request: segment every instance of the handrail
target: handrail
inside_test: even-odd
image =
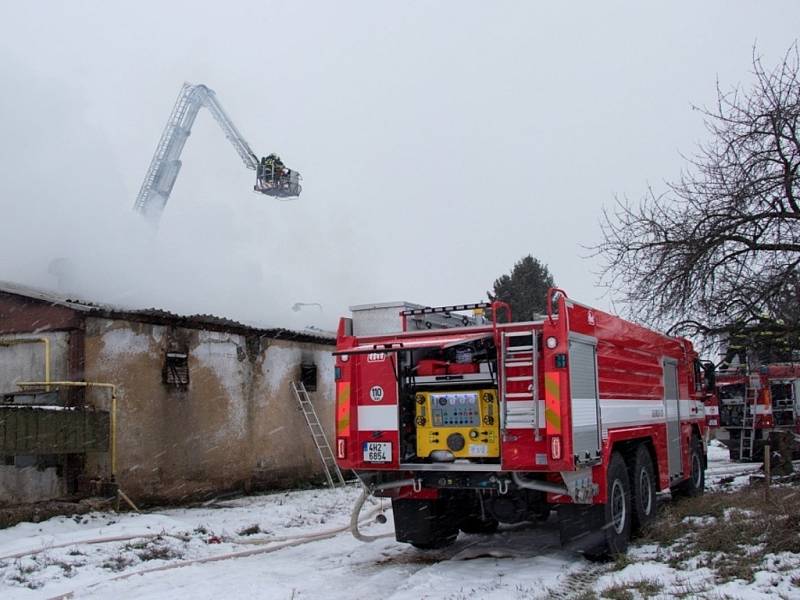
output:
[[[494,300],[491,304],[492,317],[493,337],[498,351],[500,347],[500,339],[497,325],[498,325],[497,321],[498,309],[503,308],[506,313],[507,321],[511,323],[512,315],[510,305],[504,301]]]
[[[492,315],[492,321],[496,328],[498,310],[497,309],[501,308],[505,309],[507,321],[510,322],[512,321],[512,315],[511,308],[509,304],[503,301],[496,300],[491,303]]]
[[[556,293],[561,294],[565,299],[569,297],[564,290],[560,288],[554,287],[550,287],[547,292],[547,314],[548,320],[552,323],[554,322],[553,315],[553,299]]]

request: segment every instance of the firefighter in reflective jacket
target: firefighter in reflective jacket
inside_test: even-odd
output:
[[[261,176],[258,178],[275,186],[279,185],[284,177],[288,172],[284,164],[278,155],[273,153],[263,158],[262,157],[260,166]]]

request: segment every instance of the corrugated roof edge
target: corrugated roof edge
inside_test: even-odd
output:
[[[181,315],[162,309],[153,308],[145,309],[133,309],[100,304],[74,299],[49,291],[10,282],[0,281],[0,292],[26,297],[75,310],[89,315],[113,319],[119,319],[166,325],[171,325],[195,329],[235,333],[243,335],[256,335],[269,338],[327,345],[335,345],[335,334],[326,335],[327,332],[312,333],[281,328],[265,328],[252,326],[230,319],[209,314]]]
[[[0,292],[5,292],[11,294],[22,296],[65,307],[84,312],[97,308],[99,305],[70,298],[62,294],[60,295],[54,292],[38,288],[5,281],[0,281]]]

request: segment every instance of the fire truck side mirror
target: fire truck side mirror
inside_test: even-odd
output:
[[[708,362],[703,364],[703,368],[705,384],[705,390],[708,392],[713,392],[716,386],[716,375],[715,366],[712,362]]]

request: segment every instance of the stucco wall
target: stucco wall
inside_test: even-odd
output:
[[[318,367],[318,391],[310,394],[327,432],[331,432],[334,400],[332,347],[268,339],[246,338],[240,335],[91,317],[86,319],[85,346],[86,380],[106,381],[118,384],[118,479],[122,488],[135,499],[176,501],[194,495],[252,485],[262,487],[290,485],[321,474],[321,467],[305,422],[290,389],[291,379],[298,379],[301,361],[315,362]],[[178,348],[188,350],[190,383],[185,391],[163,384],[162,373],[166,350]],[[89,455],[88,475],[109,475],[108,455]],[[100,392],[91,392],[86,399],[100,408],[109,406]]]
[[[8,345],[2,345],[2,340],[12,340],[42,338],[47,338],[50,343],[51,365],[51,381],[68,379],[69,332],[50,332],[32,334],[0,334],[0,393],[16,391],[20,389],[14,384],[19,381],[43,381],[45,373],[45,347],[43,343],[31,343]]]
[[[9,466],[1,465],[0,470],[0,506],[7,504],[19,504],[35,502],[57,498],[63,495],[66,491],[63,478],[58,476],[56,467],[51,467],[40,469],[33,467],[19,468],[15,466]]]

